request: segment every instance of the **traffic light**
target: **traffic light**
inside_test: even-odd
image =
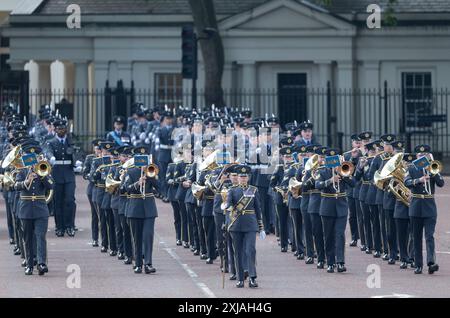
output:
[[[197,41],[193,26],[186,26],[182,28],[182,77],[185,79],[197,79]]]

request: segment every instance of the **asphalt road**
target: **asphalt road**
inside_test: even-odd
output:
[[[235,282],[225,279],[225,288],[222,288],[222,276],[219,270],[219,264],[208,265],[186,249],[175,245],[172,210],[170,205],[157,201],[159,216],[156,222],[156,233],[154,249],[154,265],[157,269],[157,273],[152,275],[134,274],[130,265],[125,265],[115,257],[100,253],[100,248],[95,248],[90,245],[90,211],[85,192],[86,183],[79,177],[77,183],[77,225],[79,230],[74,238],[67,237],[57,238],[54,234],[54,221],[51,217],[48,235],[48,259],[49,273],[44,276],[25,276],[20,265],[20,257],[12,255],[12,246],[8,244],[4,203],[0,202],[0,297],[108,297],[174,297],[181,298],[204,297],[231,297],[235,298],[260,297],[450,297],[450,195],[449,178],[445,189],[439,189],[436,197],[438,208],[437,230],[435,235],[437,255],[440,271],[432,275],[414,275],[412,269],[400,270],[397,265],[389,265],[384,261],[362,253],[358,248],[346,246],[346,264],[348,271],[342,274],[331,274],[295,259],[292,253],[281,253],[275,237],[271,235],[264,240],[257,239],[257,253],[258,289],[238,289],[234,287]],[[374,284],[372,266],[379,275],[379,288]],[[79,269],[79,280],[73,278]]]

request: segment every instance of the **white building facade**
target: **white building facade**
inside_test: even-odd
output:
[[[369,15],[361,5],[353,11],[351,7],[341,9],[320,7],[313,1],[275,0],[252,1],[240,12],[222,10],[220,4],[225,1],[216,1],[217,16],[225,50],[225,65],[222,83],[225,90],[242,90],[248,92],[278,92],[284,88],[292,92],[297,88],[302,92],[320,90],[352,91],[351,97],[333,96],[330,108],[319,108],[310,98],[323,98],[322,94],[304,97],[302,117],[322,122],[319,133],[326,134],[327,119],[334,118],[333,131],[348,134],[359,129],[383,130],[383,119],[397,114],[408,109],[404,96],[390,100],[388,106],[375,111],[375,119],[362,128],[362,123],[369,114],[363,107],[370,107],[357,92],[368,90],[383,90],[385,85],[391,90],[403,91],[412,84],[416,91],[450,89],[450,24],[450,4],[433,9],[429,7],[423,11],[403,9],[401,0],[396,13],[398,26],[369,29],[365,23]],[[181,80],[181,26],[192,23],[190,12],[179,9],[169,13],[160,8],[160,13],[136,13],[132,7],[129,12],[103,12],[81,1],[81,29],[69,29],[66,25],[67,14],[61,1],[35,1],[35,6],[13,11],[9,28],[3,31],[10,40],[10,64],[13,69],[30,71],[30,89],[61,89],[90,90],[103,89],[107,80],[112,88],[121,79],[125,88],[133,86],[136,91],[143,90],[161,91],[165,89],[188,91],[191,86],[190,80]],[[295,103],[279,104],[284,102],[276,95],[269,104],[262,99],[271,97],[252,93],[246,104],[229,105],[233,107],[251,107],[257,117],[267,113],[281,116],[286,107],[295,107]],[[91,122],[75,125],[82,130],[103,129],[102,107],[91,100]],[[204,85],[203,69],[200,52],[198,88]],[[402,124],[395,120],[388,127],[395,133]],[[385,106],[383,99],[373,98],[377,106]],[[160,100],[154,99],[147,102],[152,106]],[[32,110],[36,112],[39,105],[34,104]],[[343,1],[335,0],[336,5]]]

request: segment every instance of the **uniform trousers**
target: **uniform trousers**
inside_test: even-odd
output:
[[[276,207],[279,223],[279,230],[280,242],[281,248],[287,248],[288,246],[288,229],[289,211],[287,206],[283,204],[284,205],[277,205]]]
[[[349,223],[350,227],[351,239],[355,241],[359,239],[358,225],[357,214],[356,205],[357,207],[358,203],[357,199],[350,197],[348,197],[349,215]]]
[[[141,268],[143,264],[143,260],[142,256],[144,256],[145,265],[152,265],[152,257],[154,234],[154,230],[155,218],[129,218],[130,226],[131,229],[134,248],[135,265]]]
[[[75,199],[75,182],[67,182],[65,183],[56,183],[54,189],[54,197],[55,219],[56,229],[62,231],[67,229],[74,228]]]
[[[423,235],[425,232],[425,240],[427,256],[427,264],[428,266],[435,263],[435,248],[434,235],[436,223],[436,217],[428,217],[424,218],[418,217],[411,217],[411,221],[413,237],[414,245],[414,259],[415,265],[419,267],[423,267],[423,260],[422,245]]]
[[[94,241],[98,241],[99,235],[99,220],[95,205],[95,204],[92,200],[92,196],[90,195],[88,195],[88,200],[90,205],[91,211],[91,226],[92,240]]]
[[[317,261],[320,262],[324,262],[325,260],[324,239],[324,234],[323,229],[322,220],[319,214],[320,213],[311,213],[309,214],[310,220],[311,225],[312,223],[312,230],[315,246],[315,248],[317,252]]]
[[[325,243],[325,251],[328,265],[333,265],[337,263],[345,263],[345,230],[347,222],[347,216],[343,217],[321,216],[323,224],[324,237]]]
[[[244,271],[248,270],[249,275],[252,279],[257,277],[256,270],[256,232],[239,232],[231,231],[232,240],[235,256],[235,263],[238,279],[240,281],[244,281]],[[244,262],[247,261],[247,264]]]
[[[36,253],[37,263],[40,264],[47,264],[47,246],[46,235],[48,227],[48,217],[42,217],[44,218],[32,219],[21,219],[23,230],[24,240],[25,254],[27,263],[27,267],[33,267],[34,263],[34,257]]]

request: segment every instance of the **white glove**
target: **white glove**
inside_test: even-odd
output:
[[[56,160],[54,156],[52,156],[49,161],[49,163],[53,166],[54,165]]]
[[[146,143],[144,144],[149,144],[150,143],[150,139],[148,138],[146,138],[144,142]]]
[[[137,141],[135,141],[137,140],[133,141],[133,146],[137,146]]]
[[[140,134],[139,138],[141,141],[145,140],[146,136],[144,132]]]
[[[77,160],[75,164],[75,167],[81,167],[82,166],[82,162],[79,160]]]
[[[266,234],[264,230],[262,231],[260,231],[259,234],[260,239],[263,240],[266,238]]]
[[[82,169],[82,167],[80,166],[76,166],[78,167],[73,168],[73,171],[76,173],[81,173]]]

